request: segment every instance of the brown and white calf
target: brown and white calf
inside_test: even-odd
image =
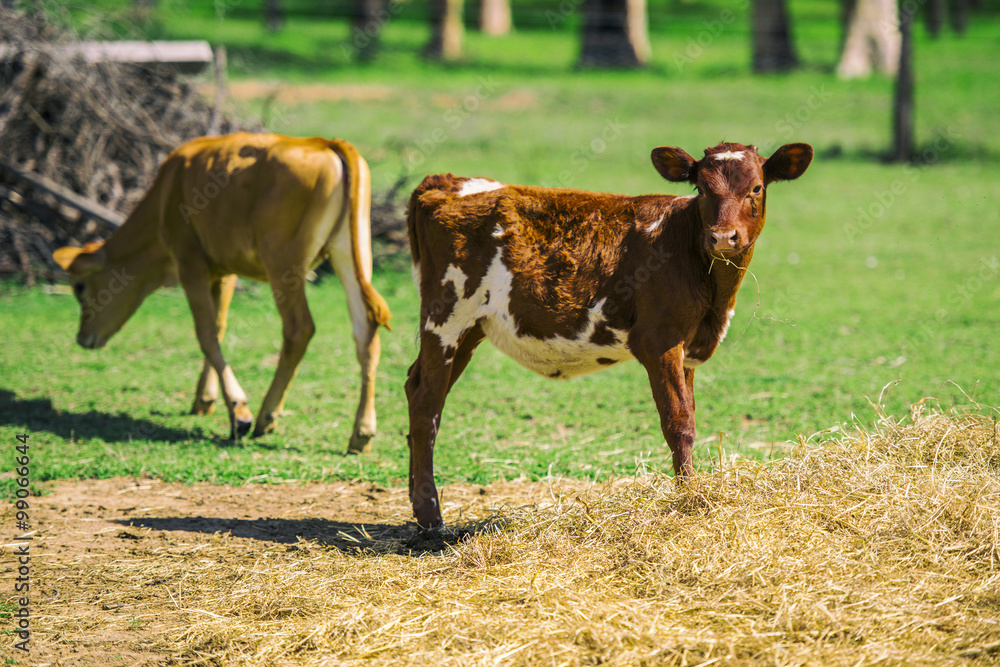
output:
[[[205,360],[192,411],[197,414],[211,414],[222,381],[222,393],[229,415],[233,440],[247,433],[254,422],[245,394],[222,354],[220,345],[226,326],[228,309],[238,275],[269,282],[282,321],[283,341],[276,373],[259,412],[253,433],[256,437],[273,429],[293,377],[316,328],[306,301],[306,275],[328,257],[345,289],[361,373],[361,396],[348,451],[365,452],[375,432],[374,382],[380,351],[378,327],[389,323],[389,308],[371,284],[370,215],[370,176],[367,164],[350,143],[339,139],[297,138],[280,135],[241,133],[196,139],[177,148],[164,161],[151,188],[124,223],[103,243],[61,248],[54,253],[56,261],[70,273],[82,312],[77,342],[85,348],[100,348],[122,327],[147,296],[162,285],[181,283],[186,293]]]
[[[410,493],[415,519],[424,528],[443,525],[433,473],[433,450],[446,397],[484,338],[527,368],[549,378],[571,378],[635,358],[646,368],[664,435],[672,451],[675,474],[682,477],[693,473],[692,447],[695,434],[693,385],[694,369],[711,356],[727,331],[740,285],[765,221],[766,189],[770,183],[798,178],[808,167],[814,154],[809,144],[786,144],[765,161],[753,146],[725,142],[707,150],[700,161],[678,148],[662,147],[652,150],[652,164],[667,181],[694,183],[698,194],[630,196],[504,184],[490,179],[429,175],[410,197],[408,227],[415,274],[421,296],[420,349],[405,386],[409,403]]]

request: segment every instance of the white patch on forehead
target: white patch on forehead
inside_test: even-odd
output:
[[[481,178],[471,178],[464,181],[456,196],[462,197],[496,190],[505,187],[503,183],[491,179]]]
[[[583,329],[573,338],[556,337],[543,339],[518,334],[518,326],[510,312],[510,294],[513,275],[502,260],[502,250],[498,249],[475,293],[466,298],[462,297],[467,277],[457,266],[449,265],[441,284],[451,283],[459,297],[446,321],[439,325],[427,320],[424,330],[438,335],[443,349],[456,347],[462,335],[479,321],[486,335],[497,348],[525,367],[547,377],[563,379],[583,375],[632,358],[626,344],[627,332],[609,328],[616,341],[609,345],[596,345],[590,339],[597,327],[607,323],[602,312],[607,299],[602,299],[587,310],[588,320]]]
[[[504,235],[504,231],[501,225],[499,223],[495,228],[492,234],[493,238],[500,238]]]
[[[716,160],[742,160],[745,155],[745,151],[725,151],[727,152],[718,153],[713,156]]]

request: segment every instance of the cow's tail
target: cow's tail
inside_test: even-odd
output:
[[[423,184],[417,187],[411,195],[407,209],[407,229],[412,261],[414,267],[418,267],[420,262],[420,245],[418,237],[418,228],[419,224],[417,219],[420,214],[420,209],[419,198],[425,189],[426,178]]]
[[[407,213],[407,225],[412,261],[415,267],[419,266],[421,254],[421,232],[425,226],[429,208],[434,208],[435,204],[447,199],[448,196],[445,191],[455,180],[454,176],[450,174],[428,175],[413,192],[409,201]],[[425,194],[432,191],[442,191],[431,194],[424,198]],[[425,199],[422,203],[421,198]]]
[[[371,190],[370,175],[367,168],[363,168],[361,157],[353,145],[340,139],[330,139],[329,144],[341,159],[345,168],[346,189],[350,208],[349,220],[351,247],[355,276],[361,288],[370,319],[377,325],[381,325],[391,330],[389,323],[391,315],[388,305],[372,285],[363,265],[360,234],[362,224],[369,226],[366,236],[370,245],[370,206]],[[372,257],[369,249],[368,258]]]

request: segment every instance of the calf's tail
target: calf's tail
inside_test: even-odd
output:
[[[384,326],[391,330],[389,323],[391,315],[388,305],[371,284],[363,269],[360,242],[360,224],[370,225],[370,206],[371,190],[370,175],[367,168],[362,168],[362,158],[352,144],[340,139],[330,139],[329,143],[331,148],[341,159],[345,167],[345,177],[350,209],[350,235],[355,277],[361,287],[370,318],[375,324]],[[370,244],[370,230],[367,236]]]

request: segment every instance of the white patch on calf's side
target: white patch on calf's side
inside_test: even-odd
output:
[[[627,332],[611,329],[616,341],[610,345],[597,345],[589,340],[598,326],[606,322],[602,310],[606,300],[602,299],[588,310],[588,320],[583,329],[573,338],[556,337],[543,339],[518,334],[518,325],[510,311],[510,295],[513,276],[502,260],[502,249],[498,249],[475,293],[467,298],[463,298],[466,276],[457,266],[449,265],[441,284],[446,285],[450,282],[458,296],[446,321],[439,325],[427,320],[424,330],[438,335],[443,350],[457,346],[462,336],[479,321],[486,336],[498,349],[525,367],[547,377],[564,379],[593,372],[633,357],[626,346]]]
[[[456,294],[461,295],[465,290],[465,286],[468,276],[458,267],[454,265],[449,265],[446,270],[445,275],[441,281],[442,286],[446,285],[450,282],[455,290]]]
[[[718,153],[713,156],[716,160],[742,160],[745,155],[745,151],[725,151],[727,152]]]
[[[464,297],[467,275],[456,265],[449,265],[441,282],[444,287],[450,282],[457,298],[446,320],[437,325],[428,319],[423,329],[438,336],[443,350],[457,346],[460,339],[477,321],[485,317],[510,319],[510,314],[506,307],[511,287],[511,275],[503,265],[501,257],[502,251],[499,250],[475,292],[467,298]],[[499,303],[503,304],[502,312],[495,305]]]
[[[682,365],[686,368],[696,368],[705,362],[698,359],[685,357]]]
[[[490,179],[482,178],[471,178],[464,181],[461,187],[457,193],[457,196],[462,197],[491,191],[499,189],[505,186],[503,183]]]

